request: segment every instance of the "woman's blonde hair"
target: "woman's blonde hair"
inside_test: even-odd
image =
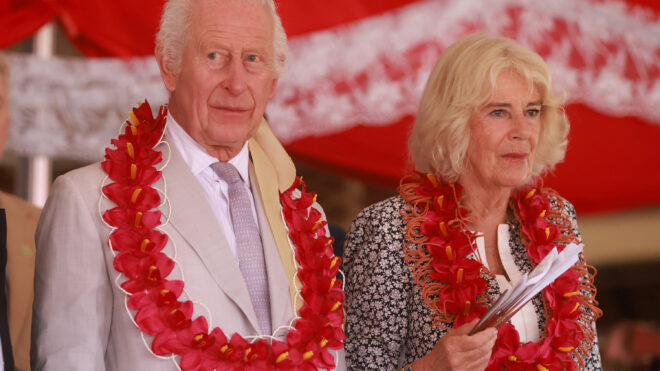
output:
[[[552,91],[550,74],[547,65],[539,55],[511,39],[488,36],[482,33],[474,33],[463,38],[446,49],[439,58],[431,73],[423,93],[414,126],[409,139],[409,149],[416,171],[430,172],[446,180],[458,178],[465,170],[467,160],[466,155],[470,139],[469,118],[473,112],[488,101],[492,95],[497,77],[502,70],[510,69],[522,76],[530,84],[530,92],[536,87],[542,98],[541,120],[542,125],[533,160],[532,175],[536,176],[552,168],[565,157],[569,122],[563,111],[565,96],[555,96]]]

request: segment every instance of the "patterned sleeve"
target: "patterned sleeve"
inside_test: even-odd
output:
[[[597,371],[602,370],[601,356],[600,356],[598,340],[596,328],[596,322],[595,320],[590,323],[590,325],[594,334],[594,342],[589,350],[589,354],[585,356],[585,361],[584,370],[589,371]],[[554,197],[550,197],[552,205],[555,209],[558,205],[563,204],[563,214],[570,219],[572,230],[578,241],[578,243],[582,243],[582,239],[578,227],[576,212],[574,206],[568,201],[558,196]],[[585,305],[581,308],[588,313],[593,314]],[[583,294],[590,295],[591,294],[583,290]],[[583,255],[580,262],[585,263]],[[590,278],[585,276],[581,279],[585,280]]]
[[[362,211],[355,219],[348,234],[345,249],[344,269],[346,276],[346,328],[347,338],[345,344],[347,356],[347,366],[349,370],[396,370],[407,332],[408,322],[407,304],[413,283],[403,259],[402,244],[404,233],[398,207],[387,199]]]

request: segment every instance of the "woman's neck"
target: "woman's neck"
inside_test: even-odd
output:
[[[461,185],[463,189],[464,204],[469,214],[469,222],[468,226],[472,231],[477,232],[483,235],[485,251],[486,256],[480,257],[480,260],[487,265],[491,273],[495,274],[504,275],[509,279],[503,266],[499,253],[497,242],[497,234],[498,226],[506,221],[507,208],[512,189],[503,187],[492,187],[486,188],[476,182],[471,182],[469,178],[461,179]]]
[[[472,182],[468,179],[462,179],[461,184],[463,191],[465,206],[468,211],[475,226],[484,225],[500,224],[505,222],[507,208],[512,189],[503,187],[492,187],[486,188],[475,182]]]

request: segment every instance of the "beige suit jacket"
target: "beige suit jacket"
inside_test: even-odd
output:
[[[102,221],[100,213],[112,206],[108,200],[100,199],[105,174],[97,163],[65,174],[56,180],[38,226],[32,352],[34,370],[119,370],[162,371],[177,369],[172,359],[160,359],[149,352],[150,337],[145,335],[143,339],[139,330],[133,323],[125,305],[125,295],[117,285],[118,274],[113,268],[113,254],[107,243],[110,230]],[[184,279],[189,298],[195,302],[194,316],[205,315],[211,327],[218,326],[230,337],[235,331],[244,336],[257,335],[258,322],[241,272],[199,184],[177,151],[163,146],[164,158],[170,150],[169,162],[163,171],[163,178],[155,186],[166,191],[167,200],[160,208],[166,221],[162,229],[170,238],[164,252],[175,260],[177,268],[170,274],[169,279]],[[272,229],[278,222],[266,216],[272,213],[282,223],[280,214],[274,214],[262,196],[269,198],[277,191],[276,184],[270,184],[255,173],[255,168],[268,167],[263,158],[250,166],[252,186],[267,266],[271,304],[271,321],[274,329],[290,322],[293,318],[288,271],[284,262],[293,260],[291,256],[280,257],[288,250],[277,246],[276,240],[286,236],[283,226]],[[250,143],[251,154],[259,149]],[[263,188],[272,189],[266,193]]]
[[[33,279],[35,260],[35,248],[34,235],[39,217],[40,209],[15,196],[0,192],[0,208],[6,209],[7,221],[7,247],[8,253],[6,290],[8,302],[8,322],[16,371],[30,371],[29,355],[33,293]]]

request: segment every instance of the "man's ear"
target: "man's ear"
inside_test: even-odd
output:
[[[170,93],[174,92],[176,86],[177,74],[172,69],[171,63],[168,63],[163,52],[163,48],[161,43],[157,43],[155,50],[155,57],[158,64],[161,76],[166,88]]]
[[[272,99],[275,94],[276,88],[278,82],[278,78],[273,78],[271,89],[271,91],[269,95],[269,100]]]

